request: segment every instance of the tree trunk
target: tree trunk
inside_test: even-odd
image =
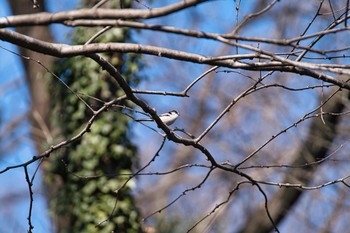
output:
[[[48,91],[48,83],[45,77],[46,70],[44,68],[34,61],[25,58],[30,58],[39,61],[44,65],[49,68],[55,59],[54,57],[49,56],[19,47],[18,48],[22,57],[22,62],[24,66],[26,80],[29,87],[31,100],[31,111],[29,115],[32,127],[31,130],[33,143],[35,144],[36,151],[39,153],[44,150],[44,144],[47,140],[51,130],[49,117],[50,101],[50,95]],[[40,7],[33,10],[33,3],[29,0],[9,0],[8,2],[12,10],[13,15],[28,14],[35,12],[45,11],[45,0],[38,0]],[[35,26],[31,27],[16,27],[16,32],[48,42],[52,42],[53,38],[50,30],[48,26]],[[51,197],[55,195],[57,187],[57,185],[51,185],[50,187],[46,184],[45,186],[46,196],[49,203]],[[44,160],[43,167],[46,164]],[[41,170],[45,172],[45,168]]]
[[[26,59],[28,57],[39,61],[47,67],[54,61],[54,58],[49,56],[19,47],[18,47],[22,56],[22,60],[26,74],[26,79],[30,88],[31,104],[31,114],[30,114],[32,125],[32,134],[37,151],[41,151],[43,143],[47,137],[50,128],[49,119],[49,114],[50,98],[47,89],[47,82],[44,77],[45,71],[40,65],[33,61]],[[45,7],[45,3],[44,0],[39,0],[40,7],[36,9],[33,9],[33,3],[29,0],[11,0],[7,2],[11,5],[10,6],[14,15],[25,14],[31,14],[29,13],[44,11]],[[45,41],[50,42],[54,41],[48,26],[34,26],[32,27],[17,27],[16,29],[19,33]]]

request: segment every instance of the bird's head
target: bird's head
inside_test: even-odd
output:
[[[171,114],[179,115],[179,113],[175,110],[170,111]]]

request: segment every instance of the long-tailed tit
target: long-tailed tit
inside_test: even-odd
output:
[[[174,110],[170,111],[170,112],[158,115],[159,117],[165,125],[169,126],[175,122],[179,115],[179,113],[175,110]],[[154,121],[153,119],[149,118],[147,119],[141,119],[135,120],[139,122],[144,121]]]

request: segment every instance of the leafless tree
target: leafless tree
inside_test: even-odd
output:
[[[298,230],[302,232],[341,232],[348,228],[348,205],[350,198],[348,194],[349,102],[349,48],[348,35],[349,1],[266,1],[221,1],[187,0],[169,4],[165,1],[156,1],[152,4],[135,0],[135,9],[106,9],[102,8],[82,9],[52,13],[28,13],[0,18],[0,39],[21,47],[22,59],[30,59],[33,66],[44,68],[33,53],[48,57],[67,57],[82,56],[86,59],[93,59],[101,68],[101,72],[107,72],[125,92],[107,102],[100,108],[92,110],[93,115],[76,136],[44,148],[41,153],[24,163],[4,168],[0,174],[9,173],[15,168],[23,167],[30,190],[31,182],[26,169],[28,165],[44,160],[49,160],[52,153],[89,133],[89,129],[102,112],[117,106],[133,119],[138,119],[138,113],[145,113],[155,120],[155,125],[135,124],[143,133],[138,138],[142,154],[141,165],[117,191],[135,179],[140,177],[141,187],[135,190],[146,221],[151,218],[158,219],[160,226],[175,219],[179,221],[177,231],[206,232],[288,232]],[[75,45],[53,43],[51,37],[41,37],[27,29],[59,23],[71,27],[102,27],[99,35],[112,28],[127,28],[135,31],[135,43],[91,43]],[[147,66],[143,69],[148,77],[137,90],[127,82],[118,70],[99,55],[105,52],[137,53],[142,54]],[[173,108],[181,112],[175,128],[166,126],[156,114]],[[43,105],[41,110],[32,108],[33,116],[46,122],[47,106]],[[119,104],[120,99],[128,100],[141,110],[132,113]],[[35,103],[36,86],[31,84],[33,106],[42,106]],[[47,128],[38,126],[42,135]],[[22,30],[10,31],[9,26]],[[37,6],[36,0],[32,5]]]

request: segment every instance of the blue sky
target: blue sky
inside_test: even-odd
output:
[[[30,102],[28,91],[23,75],[23,69],[19,57],[8,52],[0,48],[0,70],[2,77],[0,80],[0,103],[2,107],[0,110],[0,133],[9,120],[26,112]],[[24,178],[23,168],[19,168],[7,173],[0,175],[0,205],[9,208],[0,208],[0,222],[1,230],[9,232],[23,232],[27,230],[28,226],[26,218],[28,214],[28,208],[29,202],[27,185]],[[0,169],[26,161],[35,154],[35,152],[29,138],[29,123],[23,123],[12,137],[18,137],[19,142],[16,146],[16,149],[0,157]],[[176,83],[166,83],[158,82],[153,86],[152,81],[159,79],[162,75],[167,74],[167,66],[175,64],[181,68],[183,63],[170,60],[162,59],[162,64],[153,70],[150,62],[143,72],[144,75],[149,77],[149,82],[145,82],[141,83],[140,89],[152,87],[153,90],[165,89],[171,91],[179,91],[183,85]],[[43,191],[39,181],[40,173],[34,185],[34,204],[33,223],[35,227],[35,232],[51,232],[51,225],[45,211],[46,206]],[[222,5],[210,12],[211,16],[214,14],[219,17],[216,22],[212,17],[200,17],[207,22],[201,22],[203,26],[201,30],[211,32],[218,28],[217,25],[220,20],[231,19],[233,23],[234,9],[232,5],[234,1],[217,1],[216,4],[229,4],[232,10],[224,13],[218,11],[225,6]],[[154,97],[146,96],[141,96],[161,113],[176,108],[182,104],[178,98],[170,97],[157,98],[154,102]],[[177,27],[188,28],[188,13],[176,13],[165,18],[168,25],[176,24]],[[194,52],[201,53],[208,50],[215,51],[218,43],[206,40],[199,40],[195,47],[191,48],[187,48],[189,52]],[[70,0],[62,1],[48,1],[50,11],[57,11],[74,8],[76,1]],[[143,125],[135,124],[135,141],[148,142],[147,140],[153,133],[144,128]],[[65,42],[66,38],[65,34],[68,32],[69,28],[58,25],[53,25],[52,29],[57,42]],[[140,34],[134,33],[139,42],[157,45],[160,40],[150,41],[141,38],[152,38],[151,33],[155,38],[158,33],[150,31],[145,31]],[[180,49],[186,39],[179,36],[169,36],[168,40],[171,42],[175,49]],[[186,81],[197,76],[203,72],[203,66],[195,66],[191,70],[191,74],[182,73],[180,68],[177,75],[191,75]],[[303,106],[310,108],[315,104],[315,99],[310,98],[311,94],[307,93],[299,95],[300,99],[306,100]],[[263,31],[268,30],[270,24],[265,22],[259,25],[258,29],[251,30],[251,36]],[[6,1],[0,1],[0,16],[10,15]],[[4,47],[15,52],[16,48],[10,44],[0,41],[0,46]],[[19,86],[3,89],[3,87],[15,81]],[[195,9],[198,14],[207,14],[207,12],[200,9],[204,6],[199,6]],[[7,144],[6,139],[0,139],[1,148]],[[150,147],[157,148],[158,142],[152,141]],[[140,147],[141,153],[151,153],[143,147]],[[157,57],[148,57],[150,61],[159,61]],[[290,105],[295,107],[294,112],[298,112],[300,105]],[[181,117],[178,122],[180,128],[184,126]],[[145,21],[148,23],[155,23],[156,19],[152,19]],[[31,167],[31,173],[36,168],[34,163]],[[156,8],[161,1],[154,1]],[[217,32],[225,32],[225,28],[221,28],[222,31],[214,31]],[[242,4],[248,4],[249,1],[242,1]],[[248,9],[248,7],[242,7],[241,10]],[[245,15],[242,11],[240,15]],[[183,115],[189,114],[185,112]]]

